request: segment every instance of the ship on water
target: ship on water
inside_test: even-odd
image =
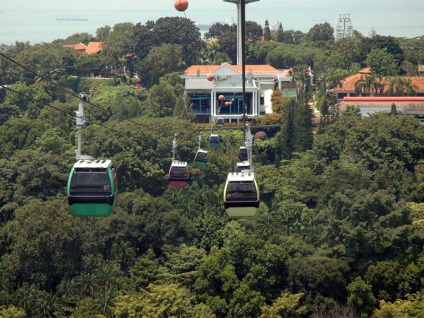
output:
[[[88,21],[88,18],[85,16],[64,16],[56,18],[57,21]]]

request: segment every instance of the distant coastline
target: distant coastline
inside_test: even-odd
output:
[[[88,18],[87,17],[69,16],[65,16],[63,17],[59,17],[55,19],[58,21],[88,21]]]

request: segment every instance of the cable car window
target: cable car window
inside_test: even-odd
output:
[[[206,160],[208,157],[208,153],[206,152],[200,152],[200,150],[197,154],[197,159],[200,160]]]
[[[75,194],[83,192],[85,194],[93,193],[94,194],[106,193],[110,193],[111,187],[109,175],[106,169],[88,169],[80,168],[75,170],[72,176],[70,188],[70,195]]]
[[[232,181],[234,182],[229,182],[227,187],[226,196],[227,200],[246,200],[253,201],[257,200],[257,194],[255,184],[252,182],[240,182]]]
[[[250,165],[237,165],[235,171],[236,172],[242,172],[244,170],[250,170]]]
[[[187,177],[187,168],[183,167],[172,167],[171,170],[170,175],[173,177]]]

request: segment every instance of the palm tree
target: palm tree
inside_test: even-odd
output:
[[[368,74],[370,75],[361,76],[361,77],[355,84],[355,89],[356,93],[362,95],[362,93],[366,96],[370,95],[371,96],[375,95],[374,94],[374,93],[378,93],[383,88],[383,84],[372,74]]]
[[[418,86],[412,83],[411,78],[407,77],[406,76],[404,83],[404,87],[405,95],[408,96],[415,96],[417,92],[418,88]]]
[[[298,65],[291,69],[290,68],[289,74],[291,77],[291,82],[296,84],[297,97],[299,98],[301,94],[305,91],[309,84],[310,79],[310,75],[308,67],[305,65]]]
[[[389,78],[388,87],[386,94],[389,96],[412,96],[416,95],[417,86],[414,83],[413,85],[411,79],[408,77],[403,77],[395,76],[397,77],[393,77]]]
[[[58,296],[43,291],[38,295],[37,300],[35,304],[34,311],[35,312],[37,317],[56,317],[56,312],[60,310],[62,308],[60,299],[56,297]]]
[[[329,74],[325,79],[326,85],[328,89],[333,89],[341,85],[341,82],[345,75],[345,71],[339,68],[332,70],[330,70]]]
[[[134,259],[136,254],[136,250],[129,241],[124,241],[126,242],[117,242],[113,243],[111,251],[111,253],[115,260],[119,261],[122,269],[130,260]]]
[[[83,272],[80,276],[79,276],[75,278],[75,283],[77,290],[78,295],[82,297],[85,296],[93,296],[97,288],[97,283],[96,285],[97,278],[95,275],[88,273]]]
[[[64,278],[57,287],[57,294],[61,296],[66,300],[73,296],[75,293],[75,283],[72,279],[68,278]]]
[[[114,286],[116,285],[117,279],[121,274],[119,270],[116,265],[110,263],[106,263],[102,265],[96,270],[97,286],[103,289],[104,290],[109,290]]]
[[[15,305],[25,310],[25,311],[28,315],[33,307],[33,306],[36,301],[36,295],[37,291],[34,285],[29,285],[28,283],[24,283],[22,287],[17,290],[15,294],[14,301]]]
[[[107,317],[112,317],[114,305],[114,300],[116,296],[115,292],[111,290],[102,290],[93,301],[92,309],[98,312]]]

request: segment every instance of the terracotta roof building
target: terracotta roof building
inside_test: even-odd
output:
[[[85,50],[86,54],[96,54],[102,51],[102,42],[89,42],[89,43]]]
[[[77,51],[81,51],[86,53],[87,54],[94,54],[98,53],[102,51],[102,42],[89,42],[87,46],[82,43],[74,44],[67,44],[62,47],[67,47],[72,48]]]
[[[363,77],[371,74],[371,70],[368,68],[362,70],[356,74],[345,79],[341,81],[341,85],[334,89],[334,93],[336,93],[339,100],[345,97],[353,97],[358,96],[355,90],[355,84]],[[424,96],[424,77],[419,77],[405,77],[411,80],[411,85],[415,87],[415,89],[417,96]],[[388,79],[386,78],[382,78],[381,82],[385,83],[387,90],[387,85]]]
[[[424,77],[406,77],[411,83],[416,93],[416,96],[362,96],[355,91],[355,85],[357,81],[371,73],[370,69],[367,68],[354,75],[349,77],[342,81],[340,87],[335,88],[334,90],[340,102],[339,105],[340,110],[344,110],[346,106],[351,105],[359,107],[363,115],[370,114],[379,111],[385,111],[390,112],[395,105],[397,111],[401,113],[410,114],[419,117],[424,117]],[[388,78],[382,78],[381,81],[385,86],[383,93],[387,88]]]

